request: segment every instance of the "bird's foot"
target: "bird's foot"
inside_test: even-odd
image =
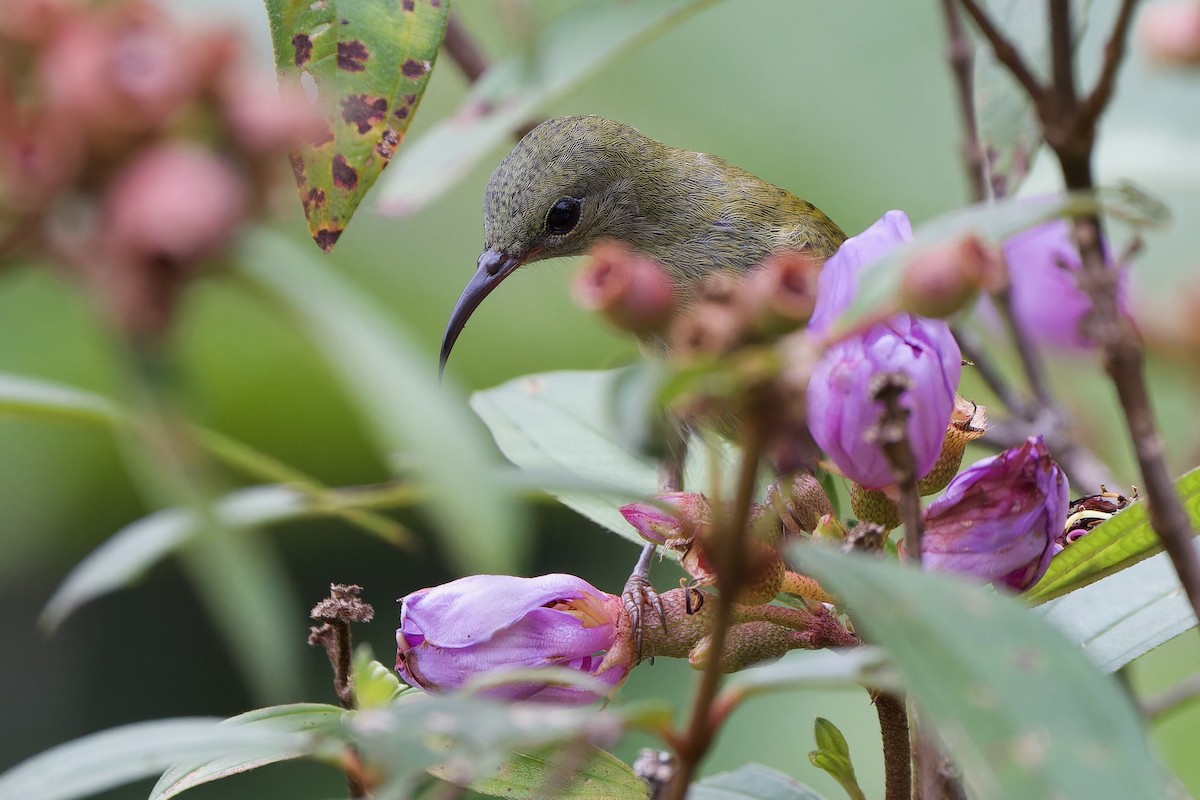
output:
[[[644,548],[634,569],[623,589],[622,598],[636,642],[636,656],[640,661],[643,651],[643,633],[647,615],[653,612],[658,618],[658,622],[666,632],[666,619],[661,598],[649,581],[648,574],[651,559],[656,551],[656,545],[648,544]]]

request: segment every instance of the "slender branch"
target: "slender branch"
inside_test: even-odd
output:
[[[947,53],[951,71],[954,75],[964,136],[960,147],[970,188],[972,202],[981,202],[987,199],[987,179],[984,155],[979,139],[974,100],[973,81],[973,46],[963,27],[957,0],[942,0],[943,12],[949,41]]]
[[[1118,67],[1124,58],[1128,32],[1137,0],[1123,0],[1112,34],[1106,44],[1104,51],[1104,59],[1100,75],[1094,88],[1080,106],[1081,123],[1090,126],[1094,124],[1111,99]]]
[[[999,369],[984,349],[974,332],[959,325],[953,325],[952,331],[963,355],[986,385],[1012,415],[1023,420],[1027,420],[1036,415],[1036,411],[1027,400],[1019,395],[1013,388],[1010,382],[1000,373]]]
[[[1060,114],[1073,112],[1077,104],[1074,75],[1074,55],[1070,0],[1049,0],[1049,32],[1052,61],[1052,83],[1057,109]]]
[[[909,721],[904,699],[892,693],[879,693],[873,697],[881,732],[885,770],[885,800],[910,800],[912,789],[912,764],[909,745]]]
[[[692,711],[687,730],[676,746],[679,762],[668,796],[672,800],[683,800],[700,762],[713,742],[717,728],[714,724],[713,708],[721,678],[720,659],[732,619],[737,596],[747,577],[747,558],[744,540],[758,475],[758,466],[765,440],[761,421],[753,414],[748,414],[744,426],[741,462],[733,512],[725,514],[714,529],[714,561],[717,567],[718,607],[711,634],[710,656],[705,666],[694,698]]]
[[[489,66],[489,59],[471,34],[462,23],[457,14],[451,13],[447,22],[442,46],[469,83],[474,83],[485,73]]]
[[[1057,404],[1049,387],[1042,361],[1036,348],[1025,330],[1017,321],[1012,303],[1010,290],[1005,289],[991,294],[992,299],[1003,318],[1022,365],[1028,384],[1038,404],[1043,407],[1057,411]]]
[[[1003,35],[988,16],[974,0],[960,0],[962,5],[991,46],[997,60],[1005,66],[1037,104],[1041,101],[1046,90],[1025,63],[1015,45]]]

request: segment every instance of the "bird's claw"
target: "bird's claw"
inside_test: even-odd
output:
[[[635,572],[626,583],[622,593],[622,599],[635,637],[637,659],[641,659],[643,651],[643,634],[646,609],[653,609],[664,632],[666,631],[666,616],[660,596],[650,583],[648,578]]]

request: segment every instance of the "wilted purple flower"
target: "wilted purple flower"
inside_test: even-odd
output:
[[[1004,244],[1004,252],[1008,267],[1012,307],[1016,323],[1032,341],[1067,349],[1085,349],[1093,344],[1080,331],[1080,324],[1091,307],[1091,299],[1077,284],[1077,275],[1081,268],[1081,259],[1072,238],[1069,224],[1063,220],[1054,220],[1029,229],[1008,239]],[[1127,303],[1127,282],[1122,278],[1118,284],[1118,306],[1124,309]]]
[[[581,578],[564,574],[551,574],[533,578],[487,575],[470,576],[412,593],[402,599],[401,626],[397,631],[397,670],[407,683],[433,692],[459,688],[474,677],[503,670],[556,665],[568,667],[594,676],[613,686],[621,681],[627,669],[617,665],[599,672],[604,652],[613,645],[622,608],[621,599],[597,590]],[[488,696],[510,699],[528,699],[577,705],[598,699],[596,693],[587,690],[538,682],[503,686],[486,691]]]
[[[920,478],[935,465],[954,404],[955,391],[961,372],[961,352],[946,323],[908,314],[900,314],[831,346],[815,367],[807,391],[807,416],[811,435],[845,475],[866,488],[881,488],[894,483],[892,472],[879,445],[867,441],[866,432],[879,421],[884,407],[871,398],[869,386],[873,377],[883,372],[900,372],[910,377],[913,387],[900,398],[900,404],[910,411],[908,432]],[[816,306],[809,330],[824,331],[852,300],[860,270],[911,237],[911,227],[902,211],[890,211],[863,233],[848,239],[822,269]]]
[[[1039,437],[1031,437],[1024,444],[973,464],[952,480],[943,496],[929,505],[923,515],[925,530],[922,539],[923,564],[930,569],[967,575],[1018,591],[1034,585],[1045,572],[1057,548],[1054,540],[1063,533],[1069,501],[1067,480]]]

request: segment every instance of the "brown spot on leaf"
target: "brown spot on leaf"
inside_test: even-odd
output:
[[[431,0],[431,7],[436,9],[441,7],[441,0]]]
[[[305,166],[302,156],[295,153],[289,154],[289,160],[296,182],[298,186],[303,186],[306,182]]]
[[[406,105],[411,106],[415,105],[417,99],[417,95],[411,93],[403,95],[403,101]]]
[[[415,12],[415,0],[403,0],[402,7],[405,12]]]
[[[343,189],[350,191],[355,189],[358,182],[358,173],[353,167],[349,165],[343,155],[339,154],[333,159],[332,166],[332,176],[335,185]]]
[[[350,72],[361,72],[365,70],[365,63],[369,57],[369,52],[362,41],[356,39],[337,43],[337,60],[338,68]]]
[[[414,80],[423,76],[427,70],[427,66],[425,63],[409,57],[402,66],[401,71],[404,77]]]
[[[323,189],[313,187],[302,198],[302,202],[306,215],[312,207],[320,207],[324,205],[326,201],[326,195]]]
[[[342,233],[341,229],[319,229],[313,237],[316,243],[324,253],[329,253]]]
[[[315,126],[310,139],[310,145],[315,148],[320,147],[329,142],[333,141],[334,137],[333,131],[328,124],[322,121],[319,125]]]
[[[397,132],[388,126],[384,131],[376,148],[376,152],[383,158],[385,162],[389,161],[399,143],[400,138]]]
[[[342,117],[346,122],[357,126],[357,131],[361,134],[365,134],[377,123],[383,120],[387,113],[387,100],[383,97],[377,97],[373,98],[365,94],[349,95],[341,101]]]
[[[401,106],[396,108],[394,112],[394,116],[398,119],[403,120],[407,118],[409,114],[409,110],[406,106]]]
[[[293,36],[291,40],[294,50],[294,62],[296,67],[303,67],[310,59],[313,47],[311,39],[306,34],[298,33]]]

